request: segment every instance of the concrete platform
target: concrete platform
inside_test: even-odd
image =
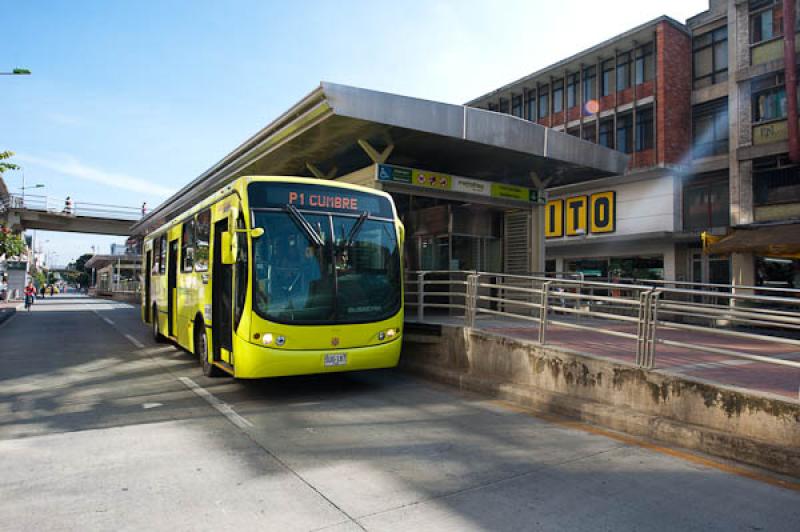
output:
[[[766,364],[700,350],[664,345],[658,345],[655,358],[656,370],[667,374],[688,376],[754,391],[775,394],[797,400],[800,389],[800,369]],[[547,329],[547,343],[575,350],[588,355],[595,355],[630,362],[635,362],[636,341],[587,330],[578,330],[551,323]],[[741,338],[725,338],[714,334],[659,327],[657,336],[670,340],[707,345],[711,347],[742,351],[754,354],[800,362],[800,351],[797,347],[784,344]],[[492,318],[480,318],[476,324],[477,329],[531,341],[538,341],[538,324],[525,324],[522,320]],[[600,329],[620,331],[636,335],[636,326],[600,320],[585,320],[580,323],[586,325],[594,324]],[[426,318],[424,324],[464,325],[463,318],[433,315]],[[412,324],[419,323],[411,316],[406,320]]]

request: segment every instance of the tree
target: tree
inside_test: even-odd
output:
[[[8,151],[4,151],[0,153],[0,177],[8,170],[19,170],[20,168],[19,166],[6,160],[10,159],[14,154],[14,152]]]
[[[0,226],[0,256],[1,258],[4,254],[7,258],[16,256],[20,256],[24,254],[26,247],[24,240],[19,235],[15,235],[10,229],[4,226]]]
[[[75,277],[75,281],[79,286],[84,287],[84,286],[88,287],[90,283],[90,274],[85,265],[88,260],[94,255],[90,254],[84,254],[77,259],[67,268],[76,272],[77,272],[77,276]]]

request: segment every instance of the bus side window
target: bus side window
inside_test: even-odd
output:
[[[211,221],[211,214],[208,208],[197,215],[195,227],[195,238],[194,265],[195,271],[208,271],[209,248]]]
[[[162,235],[159,239],[159,253],[158,274],[165,274],[166,264],[167,247],[166,242],[166,235]]]
[[[193,218],[183,223],[181,242],[182,270],[184,273],[193,271],[195,240],[195,222]]]
[[[159,264],[161,255],[160,252],[160,238],[153,238],[153,247],[152,260],[151,275],[158,275],[159,271]]]

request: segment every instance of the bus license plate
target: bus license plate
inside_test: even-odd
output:
[[[328,367],[337,366],[341,366],[346,365],[347,361],[347,353],[342,353],[340,354],[324,354],[324,366]]]

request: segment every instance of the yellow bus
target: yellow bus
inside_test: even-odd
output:
[[[402,255],[404,232],[391,197],[384,192],[348,184],[297,177],[241,177],[145,237],[143,251],[144,288],[142,292],[142,319],[151,325],[156,340],[168,338],[197,356],[207,376],[230,374],[237,378],[257,378],[392,367],[397,364],[401,346],[403,315]]]

